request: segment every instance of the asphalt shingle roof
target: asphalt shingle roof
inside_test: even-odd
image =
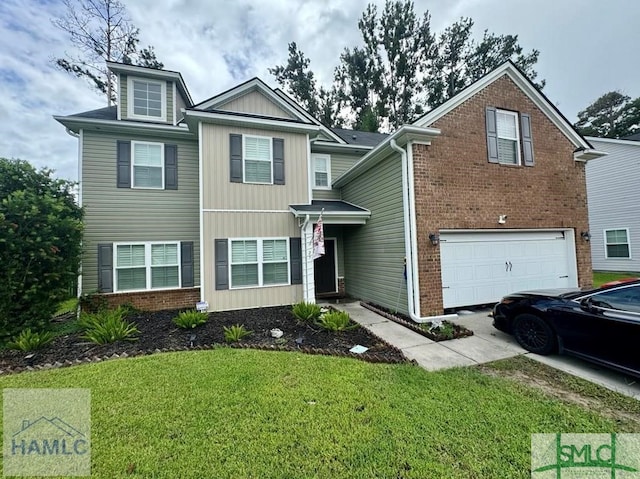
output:
[[[383,141],[388,137],[389,134],[373,132],[366,132],[354,130],[338,128],[332,128],[332,131],[349,144],[374,147]]]
[[[74,114],[70,116],[79,117],[92,119],[109,120],[117,120],[117,106],[110,106],[108,107],[102,108]]]
[[[298,205],[289,205],[294,209],[301,212],[318,213],[323,209],[327,212],[342,213],[347,212],[368,213],[366,209],[338,200],[312,200],[312,204]]]

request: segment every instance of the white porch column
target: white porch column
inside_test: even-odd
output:
[[[315,303],[315,290],[314,271],[313,248],[313,223],[308,221],[301,228],[302,263],[303,297],[306,302],[311,303]]]

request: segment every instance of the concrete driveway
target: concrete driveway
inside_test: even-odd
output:
[[[634,398],[640,399],[640,382],[612,371],[575,358],[564,356],[542,356],[529,353],[519,346],[513,337],[493,328],[489,310],[461,312],[455,322],[473,331],[473,336],[436,343],[363,307],[356,301],[331,305],[349,313],[352,319],[368,329],[381,338],[400,349],[407,358],[414,360],[422,367],[430,371],[454,367],[475,365],[524,354],[534,360]]]

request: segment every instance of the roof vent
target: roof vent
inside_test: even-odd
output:
[[[356,135],[352,135],[352,139],[355,140],[357,139],[357,136]]]

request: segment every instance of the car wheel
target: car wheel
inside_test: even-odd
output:
[[[513,333],[518,343],[526,350],[533,353],[545,355],[552,353],[556,348],[556,336],[553,330],[549,324],[538,316],[530,314],[521,314],[514,319],[513,328]]]

